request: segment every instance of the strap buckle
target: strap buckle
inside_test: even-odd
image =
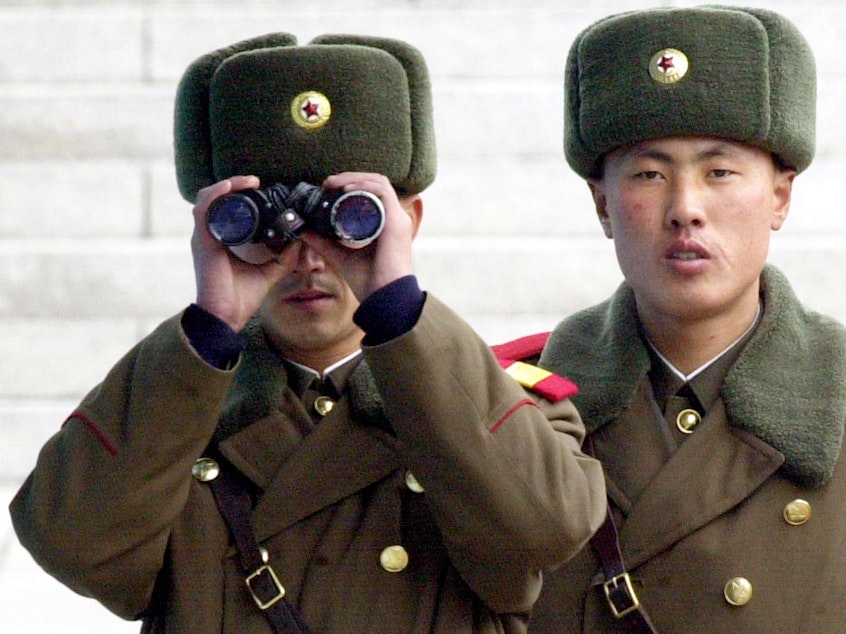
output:
[[[255,602],[261,610],[265,610],[280,600],[285,596],[285,590],[272,568],[269,565],[265,564],[246,577],[246,584],[251,595]],[[272,593],[266,600],[259,594],[266,595]]]
[[[628,572],[624,572],[602,583],[606,598],[613,613],[616,618],[620,619],[639,608],[640,602],[635,592]]]

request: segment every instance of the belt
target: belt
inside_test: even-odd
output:
[[[309,634],[310,630],[296,607],[286,599],[284,587],[273,569],[267,562],[267,553],[257,543],[252,525],[252,502],[250,494],[242,480],[228,468],[221,465],[220,474],[209,482],[220,511],[236,543],[239,553],[239,558],[246,575],[246,586],[256,605],[267,617],[275,633],[280,634]]]
[[[591,539],[591,545],[601,561],[605,580],[603,587],[606,599],[610,609],[615,617],[625,624],[626,631],[632,634],[656,634],[656,630],[650,620],[647,611],[636,594],[629,574],[626,570],[619,544],[618,533],[609,508],[603,523]]]

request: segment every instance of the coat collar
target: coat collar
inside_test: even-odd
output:
[[[215,443],[220,453],[262,493],[256,509],[256,530],[261,538],[296,522],[312,513],[352,494],[389,474],[401,465],[394,435],[384,414],[381,401],[372,374],[363,360],[350,375],[345,393],[334,410],[318,426],[313,426],[309,417],[288,385],[286,371],[281,359],[270,346],[257,324],[251,324],[244,333],[246,348],[215,435]]]
[[[785,277],[769,264],[763,271],[761,284],[764,312],[761,322],[728,373],[721,391],[729,424],[755,436],[784,454],[786,474],[804,485],[823,485],[831,476],[839,455],[846,417],[846,330],[835,320],[804,309],[796,298]],[[620,415],[632,398],[639,382],[650,368],[650,357],[639,331],[633,290],[624,282],[609,300],[567,318],[556,327],[541,357],[540,364],[576,382],[581,390],[574,399],[590,433]]]
[[[282,357],[274,350],[257,320],[252,320],[243,332],[245,347],[232,387],[227,397],[222,416],[215,431],[214,442],[218,442],[242,430],[269,413],[284,409],[290,409],[291,398],[287,373]],[[383,410],[381,398],[369,368],[362,360],[349,376],[347,390],[350,396],[352,416],[367,420],[370,424],[390,433],[391,429]],[[306,434],[310,426],[306,426],[302,431]]]

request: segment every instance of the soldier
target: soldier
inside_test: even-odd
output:
[[[814,154],[815,64],[809,45],[790,21],[768,10],[710,6],[636,11],[602,19],[581,32],[569,50],[565,84],[565,153],[570,166],[587,181],[603,231],[613,241],[625,281],[607,301],[569,317],[556,327],[542,354],[540,364],[577,382],[581,391],[574,399],[589,432],[585,447],[603,463],[609,497],[609,519],[587,548],[547,578],[530,627],[532,633],[689,632],[698,633],[840,632],[846,622],[846,465],[840,454],[846,409],[846,330],[836,322],[802,307],[782,273],[766,262],[770,237],[786,220],[795,175],[807,168]]]
[[[570,557],[602,522],[606,496],[598,462],[579,451],[584,430],[565,385],[547,400],[535,402],[501,367],[489,348],[448,307],[421,291],[412,270],[411,243],[422,216],[421,193],[436,176],[429,76],[416,48],[381,37],[323,36],[302,47],[288,34],[270,34],[204,55],[187,69],[177,94],[175,126],[177,177],[183,197],[195,203],[192,248],[197,285],[196,302],[164,323],[122,358],[42,449],[37,465],[11,504],[14,527],[22,542],[44,569],[79,593],[94,597],[122,618],[143,620],[144,631],[185,633],[334,632],[525,632],[529,612],[540,591],[541,569]]]

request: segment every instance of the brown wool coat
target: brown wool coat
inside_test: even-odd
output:
[[[832,320],[804,311],[781,273],[767,266],[762,277],[763,319],[726,376],[718,402],[628,509],[613,479],[607,480],[613,509],[627,515],[620,525],[620,544],[637,593],[660,634],[769,634],[785,632],[816,634],[846,632],[846,465],[840,450],[846,413],[846,331]],[[615,460],[615,470],[631,471],[643,468],[635,454],[650,451],[649,447],[622,450],[632,437],[618,437],[619,453],[613,452],[613,429],[638,424],[653,424],[648,380],[649,356],[637,332],[632,291],[624,285],[609,301],[560,325],[541,361],[577,381],[583,387],[576,401],[590,434],[603,430],[604,463]],[[598,561],[589,547],[548,576],[530,625],[530,634],[612,633],[625,631],[611,615],[597,577]],[[727,582],[741,576],[752,584],[752,599],[743,606],[730,605],[723,594]],[[810,502],[811,518],[799,526],[785,522],[784,508],[797,498]]]
[[[220,371],[205,365],[187,343],[177,317],[166,322],[122,359],[44,448],[34,470],[10,506],[19,539],[45,570],[78,592],[94,597],[124,619],[144,618],[146,632],[263,634],[271,630],[245,590],[244,576],[208,485],[191,478],[191,467],[216,434],[222,455],[261,492],[253,517],[258,538],[287,591],[315,633],[435,632],[440,634],[525,632],[527,615],[540,590],[541,569],[570,557],[583,545],[604,514],[605,492],[599,464],[579,452],[584,429],[571,402],[541,403],[553,423],[498,366],[486,344],[431,295],[417,326],[403,337],[364,351],[365,361],[350,379],[349,395],[310,434],[307,413],[289,388],[279,359],[254,336],[236,371]],[[390,573],[379,566],[380,551],[390,545],[402,545],[410,555],[407,569]],[[416,494],[404,484],[409,469],[426,489]]]

